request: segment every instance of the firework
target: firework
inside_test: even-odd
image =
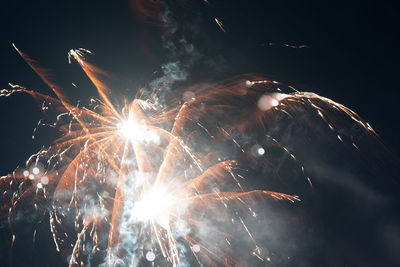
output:
[[[216,18],[214,19],[219,28],[224,32],[226,32],[226,31],[223,24]]]
[[[72,105],[60,87],[48,78],[36,62],[22,52],[18,51],[25,60],[54,91],[56,98],[34,92],[17,85],[1,91],[2,98],[17,93],[26,93],[35,98],[47,112],[57,113],[56,122],[45,125],[59,130],[59,137],[49,146],[32,155],[26,162],[26,167],[16,169],[14,173],[0,179],[4,190],[1,210],[8,213],[10,223],[19,205],[26,202],[33,203],[36,210],[49,213],[51,233],[57,250],[64,250],[72,242],[70,266],[89,264],[95,259],[108,266],[122,265],[137,266],[149,261],[155,264],[176,266],[185,265],[194,260],[203,266],[222,265],[230,266],[245,264],[233,252],[232,243],[239,231],[243,232],[249,241],[248,253],[261,261],[270,260],[262,252],[245,219],[245,213],[257,221],[257,214],[252,208],[252,203],[262,200],[282,200],[295,203],[300,200],[295,194],[274,192],[264,189],[247,189],[242,185],[245,180],[241,160],[251,154],[264,159],[265,164],[275,165],[265,154],[265,147],[246,141],[242,136],[249,136],[254,129],[262,129],[272,145],[287,154],[298,166],[305,178],[305,182],[312,186],[311,179],[305,175],[305,169],[293,153],[268,133],[277,116],[284,116],[292,120],[298,116],[300,107],[306,108],[324,122],[340,141],[360,149],[354,141],[348,140],[337,131],[344,116],[379,141],[374,130],[354,112],[340,104],[312,93],[299,92],[292,87],[284,89],[280,83],[252,75],[237,77],[217,85],[198,85],[187,89],[183,94],[183,98],[172,96],[167,105],[159,103],[158,98],[151,98],[159,88],[153,88],[153,92],[139,92],[133,101],[123,100],[121,105],[116,105],[111,90],[98,78],[104,73],[98,68],[87,62],[85,57],[90,51],[79,49],[70,51],[69,58],[77,61],[98,90],[99,99],[92,99],[87,107]],[[226,226],[233,225],[234,231]]]

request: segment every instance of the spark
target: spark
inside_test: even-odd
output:
[[[226,31],[223,24],[216,18],[214,19],[220,29],[224,32],[226,32]]]

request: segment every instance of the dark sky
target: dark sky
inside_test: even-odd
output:
[[[398,27],[400,20],[393,0],[383,3],[364,1],[293,1],[234,1],[220,0],[210,1],[210,6],[199,0],[185,1],[168,1],[178,23],[186,23],[184,32],[188,42],[192,43],[199,58],[189,69],[188,82],[214,81],[245,73],[261,73],[272,79],[292,85],[301,91],[311,91],[332,99],[352,109],[369,122],[394,154],[399,155],[400,148],[398,114],[399,32]],[[143,20],[133,9],[131,2],[127,0],[105,1],[14,1],[2,1],[0,9],[0,60],[1,67],[0,88],[8,88],[9,82],[47,93],[48,89],[25,63],[14,49],[12,43],[51,70],[60,84],[78,99],[96,94],[94,89],[77,64],[68,65],[67,52],[71,49],[83,47],[95,53],[93,60],[95,64],[111,73],[118,90],[134,95],[135,90],[154,79],[154,71],[159,71],[162,64],[172,60],[168,50],[162,47],[161,37],[164,29],[153,21]],[[42,147],[40,142],[31,140],[32,131],[40,115],[35,103],[26,97],[15,97],[7,100],[0,99],[0,118],[1,132],[0,175],[5,175],[24,162],[28,156]],[[225,34],[215,23],[214,18],[219,18],[226,30]],[[287,47],[283,44],[308,46],[300,49]],[[71,82],[79,85],[79,90],[72,87]],[[347,210],[345,216],[352,212]]]
[[[306,91],[312,91],[340,102],[356,111],[373,126],[392,150],[398,154],[400,146],[397,136],[399,129],[397,118],[397,79],[399,54],[398,45],[398,20],[395,6],[390,2],[380,4],[363,1],[332,1],[328,3],[320,1],[215,1],[208,5],[199,0],[177,5],[173,0],[171,6],[182,6],[176,10],[180,17],[196,25],[187,35],[197,50],[206,58],[220,58],[224,63],[218,76],[205,71],[201,79],[224,78],[241,73],[258,72]],[[83,47],[96,53],[96,64],[116,75],[130,87],[135,88],[151,80],[151,73],[168,60],[168,52],[162,49],[160,39],[162,28],[139,21],[129,1],[3,1],[1,11],[1,87],[6,88],[8,82],[18,83],[30,88],[40,89],[44,87],[23,62],[11,46],[12,42],[57,74],[57,81],[66,86],[83,78],[77,66],[67,66],[66,54],[69,49]],[[296,45],[306,44],[310,49],[292,49],[280,46],[285,43]],[[225,26],[227,33],[223,33],[213,21],[217,17]],[[271,41],[275,46],[264,46]]]

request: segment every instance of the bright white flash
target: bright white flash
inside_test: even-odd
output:
[[[118,130],[121,135],[125,138],[131,141],[139,141],[154,142],[158,142],[160,138],[159,137],[155,132],[149,130],[144,123],[138,122],[135,120],[130,118],[130,119],[123,121],[118,124]]]
[[[156,187],[144,193],[139,201],[135,202],[132,213],[135,218],[140,221],[144,222],[148,221],[152,221],[156,223],[166,229],[169,229],[170,213],[171,215],[172,210],[177,203],[172,195],[166,188],[162,187]]]
[[[119,122],[118,128],[120,132],[125,138],[130,139],[136,139],[137,136],[140,136],[141,132],[143,132],[144,128],[143,130],[144,127],[139,125],[137,122],[131,119],[129,119],[120,123]]]

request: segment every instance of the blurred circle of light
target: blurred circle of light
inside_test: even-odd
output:
[[[170,193],[166,189],[162,187],[156,187],[146,192],[142,196],[142,197],[139,201],[135,202],[134,207],[132,212],[134,217],[138,220],[144,222],[153,220],[155,222],[165,229],[169,229],[169,221],[171,210],[176,203],[174,203],[174,199]]]
[[[251,148],[250,150],[251,154],[255,157],[257,157],[261,156],[265,154],[265,149],[259,144],[254,144]]]
[[[33,174],[37,175],[37,173],[38,175],[40,171],[38,167],[34,167],[32,170]]]
[[[43,184],[41,183],[37,183],[37,187],[38,189],[42,189],[43,188]]]
[[[200,252],[200,246],[198,244],[194,244],[196,245],[193,245],[192,250],[193,248],[193,252],[197,253]]]
[[[49,178],[47,176],[43,176],[41,179],[41,183],[45,185],[47,185],[49,181]]]
[[[182,100],[187,102],[188,101],[195,100],[196,96],[194,92],[190,91],[185,91],[187,92],[184,92],[182,96]]]
[[[280,104],[279,103],[272,95],[262,95],[259,99],[257,105],[260,110],[265,111],[269,110],[274,107],[278,105],[276,104]]]
[[[33,180],[35,178],[33,174],[29,174],[29,179]]]
[[[155,260],[155,255],[152,251],[148,251],[145,256],[147,260],[151,262]]]
[[[28,170],[24,170],[23,173],[24,176],[27,177],[29,176],[29,171]]]

